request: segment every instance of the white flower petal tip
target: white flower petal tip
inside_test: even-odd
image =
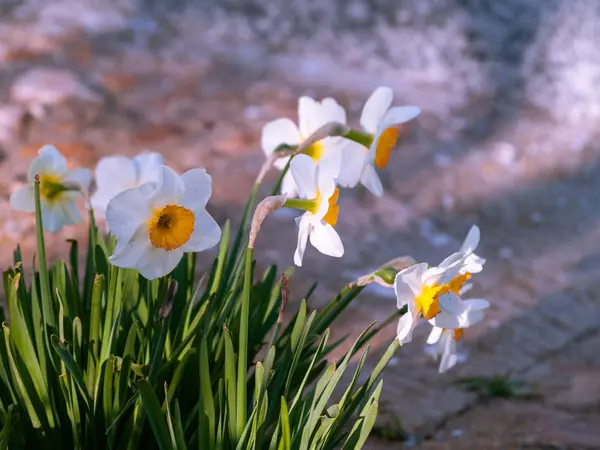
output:
[[[395,107],[388,110],[385,115],[380,125],[383,128],[398,126],[417,118],[421,113],[421,109],[415,106],[405,106],[403,107]]]
[[[396,338],[401,345],[407,344],[412,341],[412,337],[413,331],[416,325],[416,320],[413,316],[410,311],[400,317],[397,328]]]
[[[105,157],[99,160],[95,170],[96,191],[91,198],[91,203],[98,217],[103,217],[106,213],[106,209],[109,202],[116,196],[127,189],[140,186],[147,183],[157,183],[161,175],[161,167],[163,163],[163,157],[159,153],[153,152],[145,152],[138,155],[131,159],[120,155]]]
[[[137,269],[141,275],[148,279],[154,279],[168,274],[175,268],[185,253],[204,251],[218,244],[221,237],[221,230],[217,223],[206,211],[205,206],[211,194],[211,179],[204,169],[193,169],[180,176],[167,166],[160,166],[157,183],[148,183],[122,191],[109,201],[106,210],[106,217],[109,228],[117,239],[116,249],[110,259],[114,266]]]

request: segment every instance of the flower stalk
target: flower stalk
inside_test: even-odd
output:
[[[50,336],[56,332],[57,328],[56,317],[50,289],[48,274],[44,235],[43,226],[41,204],[40,184],[40,179],[39,175],[35,175],[34,180],[35,204],[36,230],[38,257],[39,276],[40,282],[40,299],[42,306],[42,310],[45,332],[44,333],[46,344],[50,350],[50,342]],[[54,365],[55,363],[55,358],[51,358]],[[54,354],[54,352],[49,353]]]

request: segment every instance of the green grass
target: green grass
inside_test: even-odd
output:
[[[3,323],[0,345],[0,449],[229,449],[360,449],[374,426],[382,384],[379,376],[399,346],[394,340],[372,372],[359,379],[368,351],[368,341],[381,327],[369,327],[336,364],[326,358],[342,342],[329,342],[329,328],[364,288],[347,286],[320,311],[308,309],[311,290],[293,313],[286,311],[291,320],[284,326],[281,319],[287,302],[289,270],[285,276],[273,265],[260,275],[256,270],[252,251],[246,248],[246,221],[254,200],[251,196],[241,225],[232,243],[229,223],[225,224],[218,253],[202,282],[194,277],[197,271],[195,254],[187,254],[171,275],[152,281],[145,280],[134,270],[115,267],[108,262],[115,240],[100,233],[90,215],[89,243],[85,253],[85,273],[79,274],[78,243],[71,241],[67,259],[47,268],[38,207],[38,235],[37,270],[26,271],[19,248],[14,253],[14,266],[2,274],[9,321],[0,310]],[[350,364],[351,358],[358,354],[358,364]],[[341,380],[350,380],[342,387]]]

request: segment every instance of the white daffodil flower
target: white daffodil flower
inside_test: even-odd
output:
[[[318,101],[306,96],[299,98],[298,109],[298,125],[288,118],[281,118],[268,123],[263,127],[261,141],[263,151],[267,157],[281,144],[298,145],[322,126],[330,122],[346,123],[346,113],[343,107],[332,98],[328,98]],[[303,152],[318,163],[323,162],[332,168],[334,178],[338,177],[342,159],[342,148],[347,144],[342,137],[327,137],[311,146]],[[299,191],[292,175],[289,171],[284,177],[282,184],[281,191],[291,197],[296,197]],[[287,165],[289,158],[278,158],[273,165],[281,170]]]
[[[374,196],[381,196],[383,192],[383,187],[374,167],[383,168],[388,164],[391,150],[396,146],[399,135],[399,126],[417,117],[421,112],[420,108],[413,106],[391,107],[393,99],[393,91],[388,87],[378,87],[365,103],[361,116],[360,123],[363,129],[369,136],[368,142],[364,142],[368,149],[361,145],[350,144],[343,149],[342,160],[342,169],[338,178],[338,183],[344,187],[353,187],[360,181]]]
[[[397,329],[397,339],[402,344],[412,341],[412,334],[418,323],[419,317],[423,317],[428,320],[436,319],[437,323],[442,323],[444,327],[449,328],[456,327],[456,316],[461,313],[459,292],[465,280],[458,278],[448,283],[443,283],[445,273],[445,269],[437,267],[428,267],[428,263],[419,263],[401,271],[396,276],[394,286],[397,299],[397,307],[401,308],[408,304],[408,311],[400,318]]]
[[[220,241],[221,231],[218,225],[205,209],[212,192],[212,180],[204,169],[192,169],[180,176],[167,166],[161,166],[159,180],[155,183],[147,183],[135,188],[128,189],[116,195],[109,203],[106,210],[106,218],[110,229],[117,239],[116,249],[110,259],[111,263],[119,267],[137,269],[141,275],[150,280],[166,275],[174,269],[186,252],[199,252],[215,246]]]
[[[341,257],[345,251],[340,238],[334,228],[337,222],[339,210],[337,203],[339,193],[332,175],[335,169],[322,162],[317,165],[312,158],[307,155],[300,154],[294,157],[290,164],[290,170],[297,186],[300,198],[286,200],[286,206],[307,211],[303,215],[296,219],[299,229],[297,246],[294,257],[294,262],[297,266],[301,266],[307,243],[309,238],[312,245],[323,254],[334,257]]]
[[[473,273],[481,272],[485,260],[474,253],[480,239],[480,229],[474,225],[469,232],[460,250],[447,258],[438,266],[429,268],[426,263],[417,264],[397,273],[395,281],[395,287],[398,309],[408,304],[408,312],[401,317],[398,324],[397,337],[400,343],[408,343],[412,338],[412,333],[420,316],[428,320],[433,326],[449,329],[461,328],[464,309],[461,297],[470,287],[469,281]]]
[[[452,329],[438,327],[434,326],[431,331],[427,339],[428,348],[427,352],[433,355],[436,359],[440,358],[439,373],[445,372],[454,366],[459,361],[460,355],[458,351],[458,344],[464,333],[464,329],[474,325],[482,321],[484,317],[484,312],[489,306],[489,302],[483,299],[470,299],[462,301],[462,311],[459,316],[459,327]]]
[[[28,172],[28,183],[13,193],[10,198],[10,204],[13,209],[26,212],[35,212],[35,177],[39,175],[40,185],[40,200],[43,226],[48,232],[57,233],[66,225],[73,225],[81,223],[83,219],[76,206],[77,201],[86,197],[92,175],[88,169],[80,168],[68,170],[66,158],[54,146],[45,145],[38,152],[38,156],[31,162]]]
[[[140,154],[131,159],[120,155],[101,158],[95,169],[96,191],[91,197],[91,203],[96,213],[100,216],[104,216],[109,201],[121,192],[129,188],[141,186],[143,184],[150,182],[156,183],[160,177],[161,167],[163,163],[163,157],[158,153],[151,152]]]

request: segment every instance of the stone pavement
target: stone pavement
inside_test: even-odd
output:
[[[341,192],[339,232],[347,248],[343,259],[336,261],[309,250],[293,281],[292,295],[297,301],[313,278],[320,281],[314,305],[321,305],[346,283],[400,254],[435,263],[457,248],[473,222],[483,230],[480,254],[488,260],[484,273],[475,279],[473,295],[491,300],[490,316],[464,336],[470,360],[446,375],[438,375],[435,364],[421,351],[426,329],[417,330],[415,341],[401,350],[385,374],[385,393],[381,408],[381,428],[398,419],[413,437],[408,444],[437,448],[600,448],[598,375],[599,365],[600,301],[596,288],[600,279],[600,181],[597,88],[590,81],[600,66],[586,40],[594,42],[595,30],[581,25],[571,40],[580,50],[573,62],[565,60],[564,40],[592,2],[551,2],[539,34],[532,35],[528,27],[535,22],[536,8],[525,8],[514,34],[530,44],[516,59],[504,44],[513,38],[504,34],[503,10],[491,1],[492,19],[478,5],[466,10],[447,1],[423,1],[434,6],[396,11],[407,27],[384,24],[364,39],[369,24],[334,35],[314,31],[301,15],[296,29],[266,13],[266,21],[280,22],[280,35],[261,35],[262,20],[224,14],[218,7],[204,11],[184,10],[186,15],[150,14],[128,2],[92,2],[73,12],[74,1],[32,2],[6,9],[0,22],[0,245],[7,250],[21,242],[26,257],[32,258],[35,242],[32,216],[9,211],[8,193],[25,180],[27,164],[41,144],[54,143],[68,156],[71,165],[92,166],[101,156],[153,149],[163,153],[168,163],[181,171],[201,165],[213,176],[214,192],[208,209],[221,223],[228,217],[237,218],[263,158],[258,144],[263,123],[285,115],[294,119],[298,95],[335,96],[346,108],[355,126],[363,103],[373,88],[385,82],[395,89],[398,104],[417,103],[425,112],[402,137],[402,144],[381,174],[387,195],[377,200],[360,189]],[[455,382],[459,377],[507,374],[528,380],[543,399],[482,402]],[[291,265],[296,233],[291,213],[282,210],[268,219],[257,245],[258,262],[276,262],[281,268]],[[371,320],[383,320],[396,309],[392,291],[373,286],[367,289],[334,332],[334,336],[357,335]],[[82,226],[47,239],[53,259],[65,254],[64,238],[86,236]],[[393,336],[395,327],[390,327],[374,341],[375,353]],[[373,439],[373,448],[399,448],[404,444]],[[0,253],[1,266],[10,264],[9,250]],[[586,81],[585,86],[569,84],[571,75]],[[525,3],[513,0],[504,7],[517,9]],[[554,27],[549,26],[561,13],[566,19]],[[357,9],[349,19],[368,18]],[[393,57],[394,43],[404,44]]]

